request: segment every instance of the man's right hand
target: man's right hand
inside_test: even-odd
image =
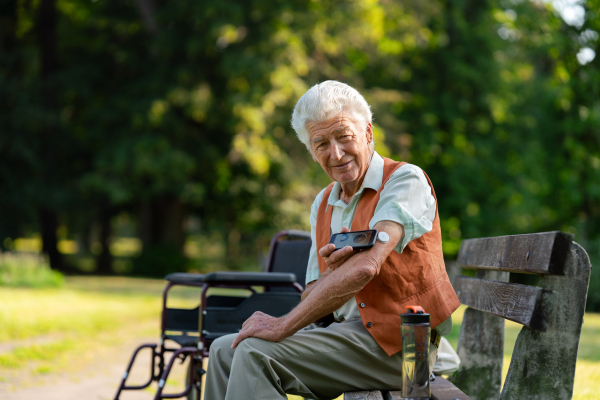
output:
[[[328,267],[329,272],[333,271],[341,265],[352,255],[354,251],[351,246],[346,246],[343,248],[335,251],[335,244],[330,243],[320,249],[319,253],[323,258],[325,262]],[[339,233],[346,233],[350,231],[348,227],[344,226]]]
[[[319,254],[323,257],[325,262],[328,267],[318,280],[310,282],[306,287],[300,299],[304,300],[316,285],[332,272],[334,270],[344,263],[354,252],[353,248],[351,246],[347,246],[339,250],[334,252],[335,246],[334,244],[328,244],[319,250]],[[345,225],[339,233],[345,233],[350,231]]]

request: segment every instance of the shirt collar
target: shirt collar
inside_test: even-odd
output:
[[[354,196],[361,195],[365,188],[369,188],[378,191],[382,184],[383,176],[384,160],[375,150],[361,186]],[[328,199],[328,205],[333,205],[340,200],[341,184],[336,181]]]

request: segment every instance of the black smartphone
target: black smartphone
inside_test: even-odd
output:
[[[333,243],[335,247],[334,251],[338,250],[344,247],[349,246],[353,247],[354,250],[362,250],[371,248],[374,244],[377,236],[377,230],[365,230],[363,231],[357,231],[353,232],[339,233],[332,235],[329,243]]]

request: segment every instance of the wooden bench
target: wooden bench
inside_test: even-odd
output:
[[[459,267],[477,270],[475,277],[457,276],[454,282],[454,288],[462,304],[467,305],[459,337],[458,352],[461,359],[460,370],[449,381],[439,376],[431,383],[433,399],[441,400],[468,399],[484,400],[495,399],[572,399],[577,354],[591,270],[588,255],[582,247],[573,241],[573,235],[558,232],[542,233],[463,240],[457,260]],[[524,325],[516,341],[504,387],[501,387],[504,337],[504,318]],[[345,400],[401,400],[401,392],[364,391],[344,393]],[[509,274],[530,274],[525,280],[537,286],[509,282]]]

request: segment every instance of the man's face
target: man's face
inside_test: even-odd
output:
[[[363,121],[351,114],[344,111],[326,121],[315,123],[307,123],[313,160],[319,163],[330,178],[342,184],[342,188],[349,184],[356,185],[365,175],[369,165],[372,153],[368,145],[372,142],[373,136],[372,125]]]

